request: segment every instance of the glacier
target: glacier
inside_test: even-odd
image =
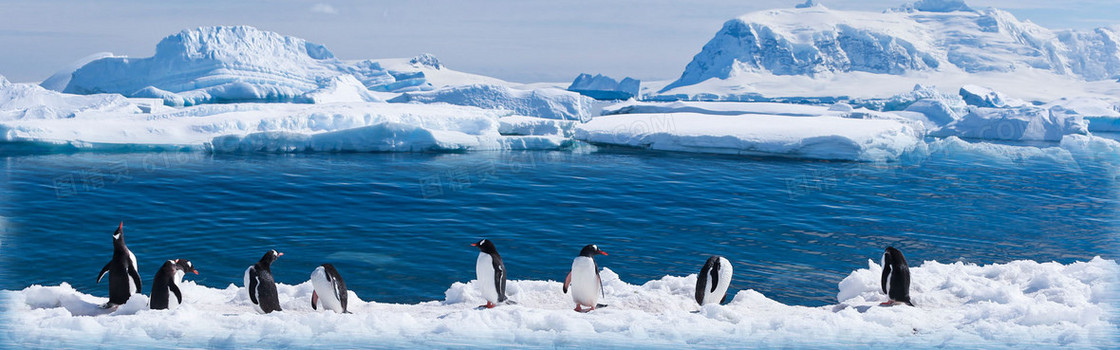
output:
[[[173,310],[148,310],[146,297],[138,294],[114,311],[97,307],[107,299],[82,293],[65,283],[54,286],[33,285],[24,289],[0,291],[8,323],[3,340],[15,347],[109,347],[122,345],[146,347],[321,347],[327,345],[362,348],[372,343],[390,347],[458,347],[491,344],[527,348],[610,347],[651,347],[656,348],[715,347],[744,343],[767,347],[876,346],[886,343],[915,347],[1117,347],[1117,326],[1109,321],[1116,311],[1114,294],[1120,267],[1115,261],[1098,258],[1065,264],[1019,260],[1000,264],[980,265],[967,263],[913,262],[911,294],[917,307],[878,307],[885,298],[879,289],[881,267],[869,258],[866,268],[857,269],[839,282],[835,304],[815,307],[782,304],[744,285],[726,305],[697,306],[692,297],[697,275],[666,276],[640,284],[627,283],[608,267],[601,270],[607,307],[585,314],[571,311],[570,298],[561,292],[561,282],[546,280],[510,280],[507,289],[517,304],[482,310],[475,309],[483,300],[476,281],[456,282],[446,290],[444,299],[413,304],[395,304],[364,300],[354,291],[349,291],[351,315],[311,310],[309,300],[313,289],[309,281],[295,285],[277,284],[283,312],[260,314],[253,312],[245,289],[234,285],[206,286],[190,280],[181,283],[185,303]],[[813,329],[813,337],[805,337],[805,329]]]

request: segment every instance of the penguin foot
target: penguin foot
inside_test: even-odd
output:
[[[486,309],[490,309],[495,307],[496,305],[488,301],[485,305],[481,305],[477,308],[481,309],[485,308]]]
[[[103,309],[114,309],[119,306],[118,304],[110,303],[107,302],[107,303],[100,305],[100,308]]]
[[[893,300],[888,300],[890,301],[884,302],[879,304],[879,306],[893,306],[897,302]]]
[[[587,309],[582,309],[582,306],[578,304],[577,305],[574,310],[577,312],[584,313],[590,312],[591,311],[595,309],[595,307],[593,306]]]

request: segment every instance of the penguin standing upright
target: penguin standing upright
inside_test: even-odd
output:
[[[321,303],[324,308],[332,310],[338,313],[348,313],[347,306],[348,292],[344,281],[341,276],[332,264],[326,263],[316,268],[311,275],[311,280],[313,287],[313,292],[311,302],[312,308],[317,310],[317,303]]]
[[[698,276],[695,293],[695,299],[701,306],[712,303],[718,303],[723,304],[726,300],[726,295],[732,275],[733,269],[729,261],[725,258],[721,256],[712,256],[706,262]]]
[[[244,278],[244,285],[247,289],[251,301],[255,310],[261,313],[270,313],[274,311],[282,311],[279,302],[277,288],[270,269],[272,263],[283,254],[274,250],[270,250],[255,264],[251,266],[245,271]]]
[[[574,311],[581,312],[585,312],[593,310],[596,308],[599,297],[603,295],[602,284],[599,274],[599,269],[593,257],[596,255],[609,255],[601,250],[594,244],[590,244],[582,248],[581,252],[573,261],[571,270],[565,280],[563,287],[564,294],[568,292],[569,286],[572,291],[572,295],[573,301],[577,304]],[[589,306],[588,310],[582,310],[581,306]]]
[[[140,293],[142,284],[138,271],[138,265],[136,257],[126,246],[123,235],[123,223],[122,221],[113,235],[114,250],[112,259],[101,270],[97,279],[98,284],[108,272],[109,276],[109,301],[101,307],[106,308],[124,304],[132,294]]]
[[[890,300],[879,305],[887,306],[899,303],[903,303],[910,306],[914,306],[909,297],[910,275],[908,265],[906,260],[902,253],[897,249],[893,247],[887,247],[881,259],[883,270],[881,278],[881,287],[883,292],[888,295]]]
[[[170,293],[174,293],[177,301],[175,305],[182,304],[182,295],[178,286],[181,282],[181,277],[180,273],[191,272],[197,275],[199,272],[195,269],[190,261],[185,259],[167,260],[157,272],[153,279],[152,288],[150,295],[149,308],[153,310],[157,310],[168,309],[172,304],[170,301]]]
[[[480,241],[471,245],[477,247],[480,252],[476,261],[476,270],[477,280],[481,293],[487,304],[479,307],[492,308],[498,303],[506,302],[506,272],[503,261],[496,249],[495,245],[487,239],[483,239]]]

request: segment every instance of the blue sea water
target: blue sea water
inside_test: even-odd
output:
[[[330,261],[340,270],[350,288],[366,300],[407,303],[439,299],[452,282],[473,280],[476,249],[468,245],[484,237],[495,241],[512,279],[562,280],[582,245],[594,243],[611,254],[597,260],[629,283],[698,272],[708,255],[724,255],[736,266],[732,290],[753,289],[786,304],[821,305],[836,302],[837,283],[855,269],[864,268],[890,244],[904,251],[912,266],[926,260],[996,263],[1022,259],[1065,262],[1094,258],[1120,259],[1120,204],[1116,171],[1091,164],[1076,165],[944,156],[885,164],[732,157],[601,149],[594,152],[495,152],[428,154],[213,155],[199,152],[32,154],[10,152],[0,158],[0,289],[21,289],[33,284],[54,285],[65,282],[86,293],[107,297],[107,285],[95,283],[97,272],[112,257],[112,232],[122,220],[128,245],[138,258],[146,289],[163,260],[179,258],[191,259],[202,275],[186,277],[216,288],[240,283],[244,270],[270,248],[286,253],[272,268],[278,282],[303,283],[316,266]]]

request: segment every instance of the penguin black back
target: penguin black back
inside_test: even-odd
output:
[[[177,299],[178,304],[182,304],[182,294],[174,279],[177,271],[199,273],[194,268],[192,263],[185,259],[167,260],[157,272],[154,278],[151,293],[151,298],[149,304],[150,309],[156,310],[167,309],[170,304],[170,296],[172,292]]]
[[[247,269],[245,278],[246,286],[251,302],[264,313],[269,313],[275,311],[282,311],[278,298],[278,292],[271,271],[271,265],[277,258],[284,254],[271,249],[254,265]]]
[[[123,235],[123,223],[122,221],[113,235],[114,250],[112,259],[101,270],[96,281],[99,283],[105,275],[109,274],[109,302],[104,306],[123,305],[133,293],[142,293],[142,283],[138,271],[138,264],[134,255],[126,246]]]
[[[705,294],[714,291],[718,286],[720,271],[720,256],[710,256],[707,260],[700,273],[698,276],[695,291],[695,298],[698,303],[702,305],[704,304],[704,298]],[[706,288],[710,283],[711,291]],[[721,303],[725,301],[721,299]]]
[[[901,302],[910,306],[914,306],[909,297],[910,275],[908,264],[902,252],[895,248],[890,246],[885,249],[882,259],[883,270],[881,278],[881,290],[894,302]]]

